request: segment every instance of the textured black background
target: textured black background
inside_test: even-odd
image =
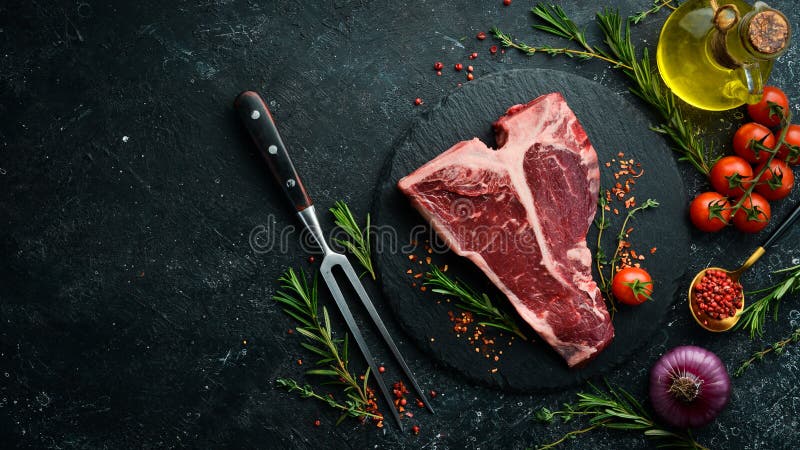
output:
[[[437,366],[416,349],[390,317],[386,320],[421,382],[439,391],[436,417],[420,411],[412,422],[421,425],[420,436],[400,432],[390,423],[382,430],[349,422],[334,428],[335,412],[277,389],[272,384],[279,375],[305,379],[295,360],[309,357],[286,331],[294,324],[270,300],[277,276],[289,266],[308,266],[296,232],[288,237],[286,251],[263,254],[252,249],[248,239],[253,229],[281,230],[298,224],[260,163],[232,111],[232,100],[241,89],[257,89],[265,95],[313,198],[323,210],[341,198],[359,214],[366,213],[381,164],[414,120],[465,78],[449,68],[477,50],[476,76],[512,68],[543,67],[576,72],[603,84],[632,101],[624,77],[606,64],[540,56],[529,58],[513,52],[489,58],[490,41],[476,42],[475,33],[496,24],[529,42],[561,46],[564,42],[531,30],[530,2],[516,0],[507,8],[500,0],[384,1],[245,1],[229,0],[111,2],[65,1],[5,1],[0,4],[0,359],[0,447],[98,448],[157,447],[341,447],[520,448],[553,440],[575,425],[538,425],[532,416],[537,408],[573,400],[575,391],[538,395],[513,395],[477,387]],[[710,448],[795,448],[798,442],[800,351],[795,347],[779,358],[771,357],[735,381],[731,404],[716,422],[695,435]],[[681,297],[651,344],[608,378],[643,397],[649,367],[667,348],[693,342],[717,352],[732,370],[750,353],[800,326],[797,295],[787,301],[763,341],[751,342],[745,334],[709,335],[692,323]],[[711,237],[694,232],[689,273],[709,264],[736,265],[762,239],[728,231]],[[792,232],[744,280],[759,287],[773,279],[767,271],[799,262],[799,231]],[[609,449],[649,445],[639,434],[601,431],[582,436],[567,447]],[[785,88],[793,105],[800,105],[797,45],[777,63],[773,82]],[[561,2],[574,19],[597,41],[592,15],[603,5],[595,2]],[[634,28],[635,41],[654,50],[663,13]],[[706,117],[710,133],[729,134],[741,111]],[[703,179],[682,165],[688,195],[705,188]],[[632,0],[615,3],[624,15],[649,7],[649,0]],[[800,14],[791,1],[773,1],[797,26]],[[800,195],[796,192],[773,210],[781,218]],[[430,66],[439,59],[447,65],[442,77],[436,77]],[[424,98],[425,106],[413,107],[414,97]]]

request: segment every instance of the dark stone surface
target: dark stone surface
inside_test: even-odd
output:
[[[510,70],[486,76],[464,86],[448,96],[413,126],[407,140],[399,145],[385,179],[380,183],[372,209],[377,235],[398,240],[397,246],[390,245],[391,239],[375,239],[384,296],[401,325],[418,345],[438,361],[477,382],[506,390],[526,392],[561,389],[579,385],[591,377],[597,379],[646,343],[664,319],[673,301],[687,263],[689,236],[681,178],[669,149],[660,137],[654,134],[632,105],[603,86],[567,71],[541,70]],[[660,207],[643,212],[626,226],[635,228],[629,239],[635,250],[648,255],[644,264],[656,281],[654,301],[635,308],[622,306],[614,318],[615,338],[607,349],[585,367],[573,370],[520,320],[519,324],[532,342],[513,341],[490,330],[486,336],[497,342],[477,354],[474,347],[488,347],[479,342],[471,345],[466,338],[470,333],[455,334],[448,314],[456,309],[438,294],[412,287],[423,280],[414,277],[426,270],[425,257],[433,257],[432,264],[449,266],[449,276],[465,280],[479,292],[491,292],[496,304],[513,313],[514,309],[504,299],[504,295],[469,261],[450,252],[415,211],[396,186],[398,181],[457,142],[476,136],[492,148],[496,148],[491,124],[510,107],[554,91],[562,94],[582,125],[598,154],[603,190],[629,178],[615,179],[612,174],[619,171],[619,153],[639,164],[646,175],[636,179],[628,198],[638,199],[639,205],[649,198],[660,201]],[[603,247],[611,258],[616,245],[615,238],[624,220],[624,202],[615,200],[609,205],[623,214],[606,213],[609,227],[603,238]],[[570,204],[543,205],[541,214],[570,214]],[[592,225],[587,240],[593,256],[597,248],[597,229]],[[469,204],[453,205],[469,216]],[[432,254],[426,254],[423,238],[430,242]],[[409,261],[407,254],[418,255],[417,261]],[[662,250],[653,255],[648,252],[653,247]],[[666,184],[677,188],[664,190]],[[603,163],[614,161],[610,168]]]
[[[274,379],[283,376],[305,379],[297,358],[311,359],[287,330],[294,325],[271,300],[277,276],[288,267],[308,266],[297,232],[297,222],[264,169],[232,110],[233,97],[244,89],[260,90],[267,100],[313,197],[322,210],[343,198],[360,216],[366,213],[383,163],[415,118],[466,79],[449,68],[477,50],[476,76],[518,68],[551,68],[582,74],[635,103],[623,75],[602,62],[509,53],[489,58],[490,40],[475,41],[474,34],[495,24],[529,42],[559,46],[564,42],[531,30],[530,3],[517,0],[507,8],[498,0],[265,2],[229,0],[110,2],[52,0],[0,2],[0,354],[0,447],[90,448],[215,447],[305,448],[348,447],[522,448],[556,439],[575,424],[538,425],[532,417],[537,408],[571,401],[578,389],[539,395],[508,394],[476,386],[419,352],[397,322],[386,314],[387,323],[421,382],[441,393],[434,402],[438,414],[416,413],[421,435],[400,432],[390,424],[382,430],[349,422],[334,428],[336,414],[317,403],[274,388]],[[734,382],[732,402],[716,422],[695,434],[711,448],[794,448],[798,441],[800,351],[794,346],[784,356],[768,358]],[[743,333],[710,335],[691,323],[682,294],[649,344],[607,378],[643,398],[650,365],[666,350],[680,344],[700,344],[719,354],[731,371],[752,352],[800,327],[797,294],[786,300],[763,340],[752,341]],[[708,265],[736,265],[764,238],[727,231],[715,236],[692,232],[688,274]],[[776,280],[768,271],[800,262],[797,227],[743,279],[755,288]],[[565,447],[605,449],[648,446],[642,435],[599,431],[582,436]],[[776,63],[773,82],[786,89],[796,115],[800,110],[797,44]],[[603,3],[560,2],[594,42],[599,42],[593,16]],[[702,118],[724,148],[742,110]],[[663,12],[634,27],[634,41],[654,49]],[[681,163],[687,196],[707,188],[704,179]],[[265,230],[269,236],[285,232],[272,251],[250,244],[251,233]],[[789,0],[771,2],[787,13],[796,33],[800,12]],[[650,7],[650,0],[614,2],[625,15]],[[775,204],[774,217],[783,218],[800,196]],[[447,66],[439,78],[430,67],[439,59]],[[412,105],[416,96],[426,101],[420,108]]]

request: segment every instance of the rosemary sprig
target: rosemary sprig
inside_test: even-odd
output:
[[[611,282],[618,269],[618,265],[620,258],[619,252],[623,248],[627,234],[628,223],[632,220],[637,213],[644,210],[658,207],[659,203],[656,200],[648,198],[644,203],[628,211],[624,220],[616,237],[616,248],[611,261],[606,261],[604,252],[602,249],[601,242],[604,230],[609,226],[605,217],[605,208],[609,202],[604,198],[602,188],[598,205],[601,212],[600,222],[596,221],[595,224],[598,228],[597,250],[595,259],[600,280],[600,287],[603,292],[610,303],[612,308],[612,313],[616,311],[616,305],[611,290]],[[606,277],[603,270],[608,265],[611,267],[610,274]]]
[[[348,236],[350,240],[338,239],[333,239],[334,242],[345,247],[349,252],[353,254],[375,281],[376,277],[371,258],[370,237],[370,215],[366,214],[366,224],[364,230],[360,228],[353,214],[346,203],[342,201],[337,201],[329,211],[335,216],[335,224],[341,228]]]
[[[514,334],[522,339],[527,339],[510,315],[497,308],[485,293],[479,294],[459,280],[452,279],[434,265],[426,275],[425,285],[432,288],[432,292],[455,297],[459,302],[455,304],[460,308],[471,312],[483,319],[479,324],[485,326],[504,330]]]
[[[772,309],[774,320],[777,320],[778,311],[780,303],[787,294],[792,294],[796,292],[800,292],[800,264],[773,272],[775,274],[786,274],[785,278],[779,282],[771,286],[754,291],[745,293],[748,295],[754,295],[765,294],[757,300],[746,307],[741,314],[740,319],[736,326],[737,329],[748,329],[752,340],[757,336],[762,336],[764,332],[764,327],[766,320],[766,316]]]
[[[649,438],[658,441],[659,446],[677,448],[708,449],[695,441],[688,431],[684,434],[671,431],[656,423],[638,401],[630,394],[622,388],[615,389],[606,381],[606,389],[601,389],[590,383],[593,392],[581,392],[577,393],[578,401],[574,404],[565,404],[562,410],[552,411],[546,408],[541,408],[535,415],[538,420],[550,424],[556,417],[560,417],[565,423],[577,417],[588,417],[589,426],[568,432],[558,440],[538,447],[540,450],[553,448],[567,440],[581,434],[600,428],[634,431],[640,431]]]
[[[515,41],[511,35],[504,33],[496,27],[492,27],[490,31],[500,42],[503,47],[516,49],[525,53],[529,56],[533,56],[537,52],[545,53],[551,56],[562,55],[572,58],[573,57],[580,59],[600,59],[615,65],[615,67],[619,65],[619,62],[608,58],[601,54],[594,51],[580,50],[553,47],[545,45],[534,47],[528,45],[520,41]]]
[[[671,4],[673,0],[654,0],[653,5],[649,10],[642,11],[631,17],[632,23],[637,24],[649,15],[654,14],[658,12],[665,7],[674,10],[677,8]]]
[[[797,328],[789,337],[774,343],[770,346],[762,350],[756,352],[739,366],[734,373],[734,377],[739,377],[751,366],[753,362],[762,360],[769,353],[773,352],[777,355],[781,355],[789,344],[800,342],[800,328]]]
[[[661,125],[651,127],[654,131],[668,136],[675,144],[674,150],[681,155],[679,160],[688,162],[704,175],[708,175],[717,155],[713,155],[701,137],[700,129],[688,121],[679,107],[674,95],[662,82],[652,69],[648,52],[646,48],[642,51],[642,58],[638,60],[636,50],[631,41],[630,25],[634,18],[629,18],[623,22],[618,12],[606,9],[596,15],[596,20],[605,37],[604,42],[609,50],[603,50],[591,45],[587,42],[583,33],[559,6],[539,4],[531,10],[546,25],[534,25],[535,28],[578,43],[584,50],[556,49],[547,46],[535,47],[517,41],[497,28],[492,29],[493,35],[505,46],[519,49],[531,56],[540,51],[553,55],[579,56],[583,59],[598,59],[606,61],[622,71],[635,82],[631,91],[646,102],[652,105],[665,121]]]
[[[306,338],[307,342],[301,342],[301,346],[320,357],[316,363],[319,368],[307,370],[305,374],[325,377],[329,379],[328,383],[343,386],[343,392],[347,399],[344,403],[347,407],[346,413],[340,418],[339,422],[351,413],[368,411],[374,404],[369,395],[367,384],[370,373],[368,368],[364,375],[363,382],[359,383],[349,368],[348,336],[345,332],[343,339],[334,339],[327,309],[322,307],[322,317],[318,315],[317,277],[310,285],[303,270],[298,273],[290,267],[287,272],[279,278],[280,287],[273,299],[284,306],[283,311],[301,324],[296,329],[299,334]],[[279,385],[289,388],[294,386],[290,383],[279,381]],[[354,417],[372,417],[376,414],[359,414]],[[309,391],[304,388],[301,392]]]
[[[619,232],[616,237],[617,239],[617,246],[614,255],[609,263],[612,267],[612,274],[611,278],[613,278],[613,272],[619,260],[619,252],[622,247],[627,236],[627,228],[628,224],[638,212],[648,209],[656,208],[660,205],[656,200],[648,198],[644,203],[628,211]]]
[[[344,403],[340,403],[330,396],[317,394],[310,385],[306,384],[301,386],[295,380],[288,378],[278,378],[275,383],[280,387],[284,388],[290,392],[299,392],[300,396],[304,398],[313,398],[327,404],[331,407],[344,412],[337,423],[338,425],[344,417],[365,418],[371,418],[380,420],[382,417],[367,410],[361,405],[351,399],[346,400]]]
[[[548,5],[538,4],[531,9],[532,13],[543,20],[548,25],[533,25],[533,29],[538,29],[576,42],[589,53],[596,53],[595,49],[586,41],[585,33],[568,17],[560,6],[556,5]]]

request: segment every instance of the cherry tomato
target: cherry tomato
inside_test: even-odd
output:
[[[737,156],[727,156],[719,159],[712,168],[710,174],[710,181],[713,188],[719,193],[725,196],[732,197],[738,197],[742,195],[752,182],[752,178],[753,174],[752,167],[744,158]]]
[[[759,142],[769,149],[773,148],[776,142],[775,137],[768,128],[763,125],[753,122],[742,125],[736,132],[733,138],[733,147],[735,153],[751,163],[760,163],[767,160],[770,155],[768,151],[755,149],[753,148],[754,142]]]
[[[758,180],[755,190],[768,200],[777,200],[785,198],[790,194],[794,184],[794,175],[791,168],[785,162],[778,159],[773,159],[770,163],[769,167]],[[753,171],[758,174],[766,164],[762,164]]]
[[[726,197],[716,192],[705,192],[700,194],[691,202],[689,210],[691,222],[699,229],[706,232],[715,232],[721,230],[729,223],[731,214],[730,207],[731,206]]]
[[[756,233],[762,230],[768,225],[771,215],[771,210],[769,202],[764,197],[757,193],[752,193],[751,196],[745,199],[741,208],[734,214],[733,221],[735,227],[742,232],[751,233]]]
[[[796,165],[800,163],[800,125],[790,124],[785,139],[785,144],[781,146],[778,152],[777,157],[792,165]]]
[[[773,129],[781,125],[782,115],[775,114],[770,103],[782,107],[782,114],[784,114],[789,110],[788,99],[785,93],[780,89],[774,86],[764,86],[763,95],[761,99],[758,103],[747,105],[747,111],[752,120]]]
[[[636,267],[627,267],[618,271],[613,278],[611,287],[612,293],[615,299],[620,302],[629,305],[638,305],[649,299],[652,293],[652,279],[648,272],[643,269]]]

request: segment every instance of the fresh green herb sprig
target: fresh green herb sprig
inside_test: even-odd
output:
[[[739,366],[734,373],[734,377],[739,377],[756,361],[760,361],[769,353],[773,352],[777,355],[781,355],[789,344],[800,342],[800,328],[797,328],[789,337],[774,343],[770,346],[762,350],[756,352]]]
[[[278,378],[275,384],[291,392],[299,392],[300,396],[304,398],[313,398],[326,404],[335,409],[342,411],[343,415],[338,419],[337,424],[347,417],[360,418],[358,419],[369,418],[380,420],[381,416],[365,410],[359,403],[349,399],[342,403],[329,396],[320,394],[314,391],[312,386],[306,384],[302,386],[296,381],[290,378]],[[364,389],[366,389],[366,378],[364,384]]]
[[[595,260],[600,280],[600,287],[604,294],[611,304],[612,309],[612,313],[616,311],[616,305],[611,290],[612,281],[617,271],[620,258],[620,252],[627,237],[627,232],[628,224],[634,217],[638,213],[644,210],[658,207],[659,203],[656,200],[648,198],[644,203],[628,211],[624,220],[616,237],[616,248],[611,261],[606,260],[606,256],[602,246],[602,239],[605,229],[609,227],[605,214],[605,207],[608,206],[608,201],[603,195],[602,188],[598,204],[600,211],[600,218],[595,221],[595,225],[598,229],[597,248]],[[604,270],[606,266],[610,266],[610,272],[607,278],[605,275]]]
[[[623,245],[627,236],[628,223],[633,219],[636,214],[647,209],[657,208],[660,204],[655,199],[648,198],[645,202],[640,205],[629,210],[626,215],[619,232],[616,237],[617,245],[614,255],[609,263],[612,267],[612,276],[609,278],[613,278],[613,272],[619,262],[620,257],[619,252]]]
[[[451,296],[457,299],[456,307],[469,311],[483,319],[479,324],[485,326],[504,330],[514,334],[522,339],[527,339],[511,316],[497,308],[485,293],[479,294],[459,280],[452,279],[434,265],[426,275],[425,285],[431,287],[433,292],[447,296]]]
[[[645,436],[658,442],[658,447],[702,449],[707,450],[704,446],[695,441],[688,431],[684,434],[671,431],[655,422],[641,404],[630,394],[622,388],[614,388],[606,381],[606,389],[601,389],[590,383],[591,392],[579,392],[577,402],[573,404],[565,404],[562,410],[552,411],[546,408],[541,408],[535,415],[538,420],[550,424],[556,417],[560,417],[565,423],[579,417],[588,417],[589,426],[568,432],[558,440],[538,447],[540,450],[554,448],[566,440],[599,428],[642,432]]]
[[[370,223],[370,215],[366,214],[366,224],[363,230],[360,227],[348,205],[342,201],[337,201],[334,206],[330,211],[335,216],[335,224],[341,228],[348,236],[350,240],[340,239],[334,239],[334,242],[345,247],[349,252],[353,254],[374,280],[376,277],[371,258],[370,234],[371,230]]]
[[[677,8],[671,4],[674,0],[654,0],[653,5],[650,9],[640,12],[631,17],[632,23],[637,24],[649,15],[654,14],[658,12],[665,7],[674,10]]]
[[[303,269],[298,273],[291,268],[279,278],[280,287],[273,299],[284,306],[283,311],[301,324],[296,329],[299,334],[306,338],[306,342],[301,342],[301,346],[313,353],[319,358],[316,362],[317,368],[307,370],[306,374],[324,377],[329,379],[326,384],[340,385],[346,398],[344,403],[333,402],[346,407],[332,406],[345,412],[338,420],[338,423],[348,416],[361,418],[376,417],[376,414],[369,412],[370,402],[367,386],[370,373],[369,369],[365,371],[363,382],[359,383],[349,367],[348,336],[345,332],[343,339],[334,339],[327,308],[322,307],[322,317],[319,316],[318,302],[317,277],[309,284]],[[279,381],[278,385],[293,391],[300,391],[304,397],[320,398],[311,388],[301,387],[292,380]]]
[[[736,326],[737,329],[744,329],[748,330],[752,339],[763,334],[767,315],[772,309],[774,320],[777,320],[778,310],[780,303],[786,296],[800,291],[800,264],[773,272],[775,274],[786,275],[781,281],[773,285],[754,291],[745,293],[748,295],[764,295],[746,307],[741,314],[740,319]]]
[[[704,175],[708,175],[711,167],[719,155],[713,154],[701,137],[701,129],[689,122],[680,108],[674,95],[663,83],[651,67],[649,54],[646,48],[642,51],[642,58],[638,59],[635,47],[631,42],[630,25],[636,18],[629,18],[623,21],[618,12],[606,9],[596,14],[596,21],[605,37],[606,50],[590,45],[587,41],[584,34],[559,6],[539,4],[532,9],[532,13],[542,21],[545,25],[534,25],[535,28],[578,43],[583,50],[561,49],[544,46],[531,46],[515,40],[495,27],[491,30],[493,35],[506,47],[516,48],[531,56],[538,52],[554,55],[578,56],[583,59],[598,59],[611,63],[635,82],[630,91],[655,108],[665,121],[660,125],[652,127],[654,131],[669,137],[675,144],[674,150],[681,155],[679,160],[688,162]]]

